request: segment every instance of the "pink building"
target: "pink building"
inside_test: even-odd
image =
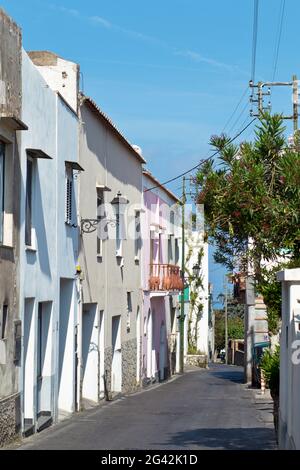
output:
[[[143,299],[141,365],[141,378],[144,385],[156,381],[164,380],[177,370],[179,340],[177,322],[180,311],[179,294],[182,288],[182,281],[180,275],[180,228],[178,215],[180,211],[179,200],[174,194],[164,187],[146,169],[143,173],[143,197],[144,209],[142,229],[143,251],[142,249],[143,263],[142,277]]]

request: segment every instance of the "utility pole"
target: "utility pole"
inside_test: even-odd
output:
[[[271,104],[270,101],[266,109],[263,102],[265,96],[271,96],[271,87],[286,86],[292,87],[293,95],[293,111],[292,115],[285,116],[284,115],[282,119],[293,120],[294,128],[295,133],[298,129],[298,108],[299,104],[298,93],[298,83],[297,76],[293,74],[292,81],[288,82],[259,82],[256,84],[251,80],[249,83],[250,88],[257,89],[256,95],[256,99],[254,99],[253,90],[250,99],[250,103],[257,103],[257,111],[256,115],[251,109],[250,114],[251,116],[260,118],[262,114],[265,110],[271,109]],[[264,93],[263,91],[264,87],[268,87],[268,91]]]
[[[224,303],[225,323],[225,363],[228,364],[228,290],[226,274],[224,280],[225,298]]]
[[[293,75],[293,115],[294,129],[294,133],[297,132],[298,128],[298,83],[297,76],[295,75]]]
[[[181,249],[182,254],[181,267],[182,285],[181,304],[180,327],[180,368],[179,366],[180,373],[184,373],[184,334],[185,314],[184,310],[185,304],[184,299],[185,281],[184,283],[185,267],[185,208],[186,198],[185,181],[185,177],[183,177],[182,194],[182,198],[181,202],[182,206],[182,251]]]

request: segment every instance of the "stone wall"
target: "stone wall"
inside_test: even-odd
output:
[[[136,378],[137,368],[137,345],[136,338],[132,339],[122,344],[122,392],[127,393],[136,390],[138,387]]]
[[[104,379],[105,395],[105,399],[107,400],[111,398],[111,379],[112,359],[112,349],[113,348],[109,347],[105,348],[104,355]]]
[[[0,114],[3,116],[14,116],[20,119],[21,115],[21,49],[22,43],[21,30],[11,18],[0,8],[0,36],[1,40],[0,51]]]
[[[18,394],[0,400],[0,447],[8,443],[14,439],[19,435],[20,431],[20,395]]]
[[[122,343],[122,393],[128,393],[137,390],[138,386],[136,377],[137,369],[137,349],[136,338],[134,338],[126,342]],[[104,360],[105,372],[105,399],[111,399],[111,383],[112,361],[112,348],[110,347],[105,349],[105,356]]]
[[[205,355],[187,355],[186,358],[186,364],[191,366],[195,366],[203,368],[207,368],[207,356]]]

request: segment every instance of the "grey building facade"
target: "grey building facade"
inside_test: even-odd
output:
[[[22,327],[19,317],[19,243],[20,221],[20,194],[21,184],[20,161],[17,143],[18,133],[28,128],[21,122],[21,58],[22,38],[20,28],[0,9],[0,446],[14,438],[20,432],[21,414],[19,386],[19,380],[21,356],[21,343]]]

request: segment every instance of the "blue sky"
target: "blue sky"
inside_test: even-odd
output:
[[[10,0],[1,2],[1,6],[12,16],[23,29],[23,45],[26,50],[51,50],[65,58],[80,63],[83,79],[84,92],[94,98],[102,108],[133,143],[141,146],[149,168],[162,182],[197,164],[200,159],[209,154],[209,139],[212,134],[220,133],[246,87],[250,77],[252,42],[253,0],[217,0],[209,2],[194,0],[154,0],[150,2],[133,0],[90,1],[64,0],[60,2],[35,0]],[[274,51],[281,0],[260,0],[256,71],[256,79],[271,80],[273,72]],[[287,81],[295,73],[300,75],[300,36],[296,34],[300,12],[300,2],[296,0],[286,0],[286,5],[278,63],[276,79]],[[273,93],[273,110],[290,114],[292,104],[289,90],[280,89]],[[225,129],[233,135],[249,121],[246,95],[235,117]],[[216,266],[211,266],[216,295],[221,290],[223,270]],[[250,138],[253,134],[250,127],[242,138]],[[178,181],[169,187],[177,192],[180,185]]]

